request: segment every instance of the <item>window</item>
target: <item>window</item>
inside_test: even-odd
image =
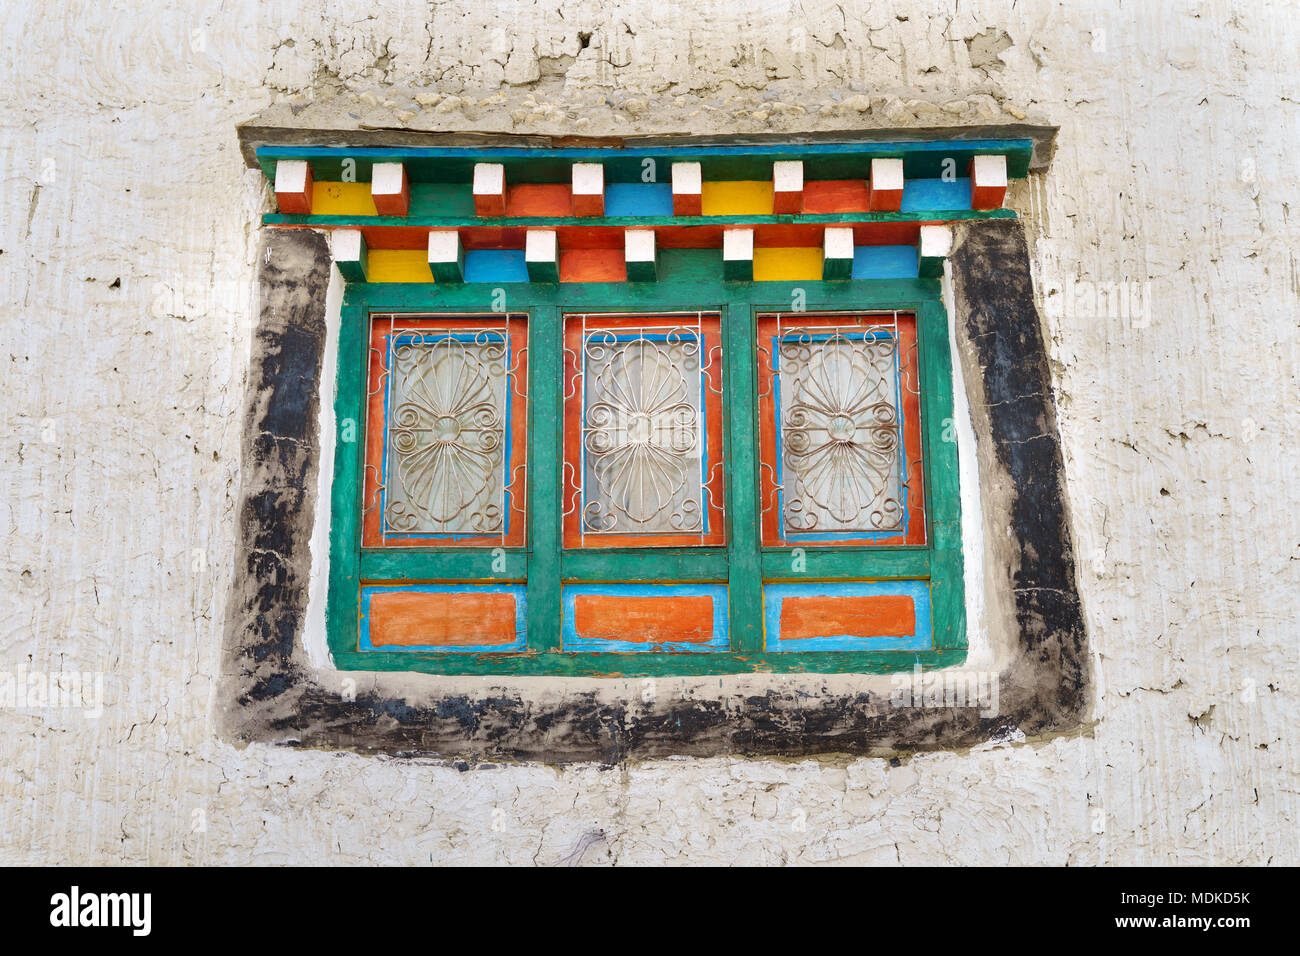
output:
[[[880,671],[956,663],[965,653],[955,446],[943,436],[952,414],[948,330],[936,282],[916,279],[822,281],[792,284],[728,282],[687,267],[701,252],[669,253],[657,283],[348,284],[340,340],[336,413],[341,428],[335,463],[328,621],[332,651],[340,667],[473,674],[645,675],[801,671]],[[799,312],[780,305],[801,298]]]

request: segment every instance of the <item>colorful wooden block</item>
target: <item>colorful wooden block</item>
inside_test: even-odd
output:
[[[530,280],[523,250],[484,249],[467,251],[465,255],[465,282],[470,283],[526,283]]]
[[[676,162],[671,165],[673,214],[681,216],[697,216],[702,214],[702,168],[700,162]]]
[[[458,230],[434,230],[429,232],[427,252],[429,269],[437,283],[463,283],[465,276],[464,261],[464,249]]]
[[[869,189],[870,207],[871,211],[899,211],[902,202],[904,185],[904,173],[903,160],[898,158],[874,158],[871,162]]]
[[[973,157],[970,163],[969,171],[971,182],[971,209],[986,210],[1000,208],[1003,204],[1007,187],[1007,173],[1006,156],[998,154],[981,154]]]
[[[304,160],[279,160],[276,164],[274,183],[274,190],[279,211],[284,214],[310,215],[312,211],[313,177],[310,164]]]
[[[952,241],[952,232],[950,227],[943,225],[922,225],[919,230],[917,263],[919,278],[937,278],[943,275],[943,264],[951,249]]]
[[[526,589],[521,585],[427,585],[381,586],[362,586],[359,648],[364,651],[482,653],[525,651]]]
[[[566,651],[600,651],[620,653],[682,653],[720,651],[729,648],[727,620],[727,590],[724,585],[593,584],[566,586],[562,592],[562,649]]]
[[[575,216],[590,217],[604,215],[604,169],[600,163],[574,163],[572,167],[572,211]]]
[[[558,239],[556,230],[543,230],[531,229],[526,232],[525,245],[525,259],[529,280],[535,282],[559,282]]]
[[[371,194],[377,213],[382,216],[406,216],[409,210],[410,198],[410,186],[405,164],[400,162],[377,163],[372,166]]]
[[[754,256],[754,230],[749,228],[724,229],[723,236],[723,252],[724,278],[728,280],[741,281],[752,281],[754,276],[753,260]]]
[[[932,646],[930,584],[923,580],[877,582],[790,582],[770,583],[764,586],[765,645],[768,652],[926,650]]]
[[[338,229],[331,233],[331,250],[334,261],[344,279],[349,282],[367,282],[369,269],[367,244],[360,230]]]
[[[497,217],[504,216],[506,212],[506,189],[505,168],[503,164],[491,163],[477,163],[474,167],[472,188],[476,215],[487,217]]]
[[[629,229],[624,233],[626,271],[627,281],[655,281],[657,277],[657,253],[654,230],[645,230]]]
[[[778,161],[773,164],[773,215],[800,214],[803,210],[804,171],[802,161]]]
[[[838,279],[848,279],[852,276],[854,256],[854,236],[852,227],[827,227],[824,232],[823,243],[822,278],[827,280]]]
[[[823,267],[821,249],[811,247],[758,247],[754,249],[753,264],[753,282],[782,281],[786,282],[817,281],[821,279]]]

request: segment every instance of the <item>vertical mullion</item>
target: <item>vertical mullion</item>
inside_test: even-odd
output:
[[[953,380],[947,316],[941,300],[929,298],[918,310],[918,335],[920,346],[922,403],[929,519],[930,523],[932,620],[935,648],[966,647],[966,638],[958,458],[953,421]]]
[[[527,641],[530,653],[560,650],[561,601],[560,532],[562,517],[560,482],[562,473],[564,332],[562,311],[558,307],[545,306],[531,308],[529,316],[529,407],[528,495]]]
[[[756,387],[756,332],[750,303],[744,299],[728,302],[722,317],[724,345],[722,352],[725,372],[724,408],[727,422],[727,499],[729,608],[731,647],[734,652],[745,654],[762,653],[763,647],[761,570],[758,537],[758,475],[756,459],[757,409]]]
[[[358,650],[360,549],[362,511],[364,507],[363,457],[365,445],[364,400],[368,386],[367,351],[365,344],[369,335],[369,314],[364,302],[353,302],[354,286],[349,284],[341,314],[335,384],[335,448],[331,496],[329,595],[327,603],[327,635],[331,654]]]

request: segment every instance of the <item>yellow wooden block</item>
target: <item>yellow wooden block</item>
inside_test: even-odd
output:
[[[371,195],[371,184],[367,182],[361,183],[331,182],[314,182],[312,188],[312,215],[337,215],[374,216],[378,214]]]
[[[771,215],[773,211],[773,184],[769,181],[719,181],[702,183],[701,188],[702,215]]]
[[[394,282],[413,283],[421,282],[430,283],[434,281],[428,262],[426,249],[417,250],[370,250],[368,254],[368,271],[367,282],[372,283],[390,283]]]
[[[754,248],[753,275],[754,281],[817,281],[822,278],[823,262],[823,250],[819,247],[775,247],[771,248]]]

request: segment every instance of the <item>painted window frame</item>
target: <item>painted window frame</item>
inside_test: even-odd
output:
[[[329,580],[326,623],[330,655],[341,670],[410,671],[447,675],[624,677],[719,675],[749,673],[882,673],[955,666],[967,658],[957,448],[952,436],[953,382],[949,327],[939,279],[858,279],[789,282],[724,281],[717,251],[663,250],[658,281],[647,283],[347,283],[342,303],[334,391],[336,438],[331,499]],[[805,546],[803,570],[793,570],[792,548],[761,547],[756,317],[761,313],[788,312],[796,300],[809,312],[894,311],[915,313],[921,378],[921,431],[927,501],[926,546],[843,547]],[[361,545],[366,368],[371,314],[482,312],[528,313],[527,533],[524,548],[362,550]],[[575,312],[720,312],[723,344],[727,535],[725,547],[563,551],[562,522],[564,316]],[[926,651],[765,651],[763,583],[928,579],[931,587],[932,647]],[[664,582],[725,582],[728,588],[730,651],[690,653],[561,651],[563,583]],[[362,582],[527,584],[527,652],[452,653],[359,651],[360,586]]]

